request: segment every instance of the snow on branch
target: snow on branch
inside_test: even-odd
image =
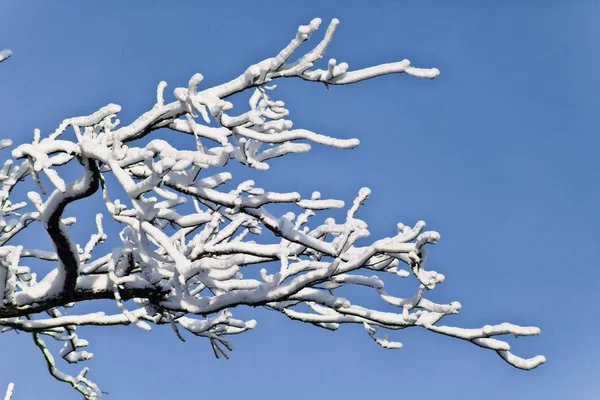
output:
[[[276,99],[274,80],[293,77],[333,85],[349,84],[383,75],[402,73],[421,78],[435,78],[439,70],[415,68],[406,60],[355,70],[331,58],[324,69],[315,68],[331,41],[339,22],[334,18],[321,41],[302,55],[297,52],[319,27],[322,20],[316,19],[299,28],[291,42],[275,56],[252,65],[234,80],[201,90],[202,75],[196,73],[185,86],[173,89],[174,102],[165,103],[167,82],[159,82],[154,106],[130,124],[119,128],[120,105],[110,104],[89,115],[65,119],[55,131],[45,134],[35,129],[33,141],[15,147],[0,172],[0,327],[30,333],[55,379],[68,383],[89,399],[102,397],[98,386],[86,378],[87,367],[75,376],[61,371],[42,336],[64,343],[59,355],[68,363],[80,363],[94,356],[83,349],[89,344],[77,335],[77,326],[133,325],[147,331],[154,325],[168,324],[182,341],[191,335],[207,338],[216,357],[227,357],[233,346],[228,336],[254,329],[256,321],[235,319],[232,314],[239,305],[265,306],[292,319],[335,331],[342,324],[360,324],[378,345],[395,350],[403,345],[378,334],[382,331],[417,327],[470,342],[499,354],[506,362],[520,369],[533,369],[545,361],[543,355],[525,359],[510,353],[510,346],[498,335],[531,336],[541,332],[537,327],[522,327],[506,323],[469,330],[437,324],[442,318],[458,313],[461,303],[435,304],[426,294],[445,280],[444,275],[426,267],[426,251],[441,238],[437,232],[424,230],[426,224],[420,220],[413,228],[399,223],[396,234],[361,246],[356,243],[370,235],[367,223],[357,217],[371,190],[363,187],[341,221],[329,217],[323,224],[308,224],[316,213],[347,207],[342,200],[322,199],[319,191],[304,199],[299,193],[268,192],[251,181],[240,182],[234,190],[220,187],[234,178],[228,172],[214,172],[232,159],[249,167],[264,170],[273,158],[309,151],[312,143],[347,149],[359,145],[358,138],[336,138],[301,128],[294,128],[284,102]],[[78,244],[68,229],[77,219],[65,216],[70,204],[91,196],[101,197],[106,209],[95,217],[96,233]],[[369,288],[381,299],[382,309],[368,309],[338,295],[340,287],[357,285]],[[40,224],[52,244],[53,252],[27,248],[18,243],[20,232],[32,224]],[[163,127],[190,136],[190,148],[178,149],[167,141],[155,139],[140,145],[140,139]],[[385,292],[384,279],[410,278],[415,283],[415,293],[403,298]],[[80,301],[114,299],[115,309],[79,314],[76,308],[63,312]],[[39,190],[27,192],[28,201],[13,203],[10,199],[20,181],[31,178]],[[120,225],[120,246],[108,249],[103,244],[107,238],[103,223]],[[249,90],[248,107],[235,114],[228,96]],[[58,166],[81,171],[79,179],[67,182],[58,174]],[[287,204],[291,211],[277,217],[270,210],[273,203]],[[260,265],[260,277],[247,272]],[[36,268],[22,264],[33,257]],[[67,139],[66,131],[72,131],[75,140]],[[8,141],[1,141],[0,148],[13,145]],[[261,235],[260,244],[251,238]],[[5,59],[11,52],[0,52]]]
[[[5,400],[11,400],[14,388],[14,384],[12,382],[8,385],[4,399]]]
[[[9,58],[12,54],[12,51],[8,49],[4,49],[6,50],[0,50],[0,62],[4,61]]]

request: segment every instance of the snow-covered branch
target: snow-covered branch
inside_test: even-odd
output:
[[[8,384],[7,390],[4,399],[5,400],[11,400],[14,388],[14,384],[12,382]]]
[[[398,224],[396,234],[362,246],[357,243],[370,235],[367,223],[357,217],[371,190],[362,188],[349,208],[339,199],[322,199],[319,191],[306,198],[295,192],[269,192],[247,180],[232,188],[232,174],[215,171],[233,160],[255,169],[268,169],[270,159],[310,151],[310,143],[349,149],[360,144],[357,138],[334,138],[302,128],[294,128],[284,101],[276,100],[274,80],[293,77],[331,85],[345,85],[388,74],[402,73],[421,78],[435,78],[439,70],[415,68],[406,60],[350,71],[348,64],[331,58],[324,69],[315,68],[331,41],[339,22],[333,19],[322,40],[305,54],[297,54],[302,46],[320,26],[322,20],[316,19],[300,27],[292,40],[279,54],[248,67],[241,75],[219,86],[198,90],[204,77],[195,73],[186,86],[173,89],[174,102],[165,103],[166,82],[159,82],[155,105],[129,125],[118,128],[121,107],[112,103],[86,116],[65,119],[54,132],[43,134],[36,128],[32,142],[16,146],[0,172],[0,327],[30,333],[45,358],[50,373],[91,399],[103,394],[86,376],[86,367],[76,377],[60,371],[42,336],[65,342],[60,356],[69,363],[85,361],[93,355],[80,349],[89,345],[75,333],[78,326],[132,325],[149,331],[153,325],[168,324],[182,341],[190,334],[208,338],[216,357],[228,357],[233,347],[227,336],[251,330],[257,322],[234,319],[232,314],[239,305],[264,306],[294,319],[335,331],[342,324],[362,324],[370,338],[385,348],[396,349],[402,345],[379,336],[379,331],[420,328],[470,342],[493,351],[516,368],[533,369],[546,360],[541,356],[525,359],[512,354],[508,343],[494,337],[501,335],[527,336],[540,334],[538,328],[504,324],[467,329],[437,325],[442,318],[459,313],[460,303],[437,304],[425,296],[446,278],[442,274],[426,268],[426,252],[441,236],[435,231],[424,231],[425,223],[419,220],[414,227]],[[69,228],[77,219],[66,216],[71,203],[93,196],[102,197],[105,209],[95,217],[96,231],[86,240],[73,238]],[[45,229],[54,251],[25,248],[18,243],[19,232],[37,222]],[[381,301],[381,309],[366,308],[338,295],[340,288],[357,285],[369,288]],[[67,315],[60,310],[85,300],[114,299],[115,310],[79,314],[76,307]],[[179,150],[166,140],[138,140],[163,127],[175,135],[184,134],[191,139],[189,148]],[[403,299],[384,291],[385,279],[413,279],[416,291]],[[27,192],[28,202],[11,203],[10,198],[19,182],[31,178],[39,190]],[[347,207],[343,220],[327,219],[321,224],[309,224],[315,214]],[[119,246],[105,248],[107,222],[120,227]],[[248,107],[236,114],[228,97],[249,90]],[[80,172],[80,178],[68,183],[57,172],[64,165]],[[288,204],[290,212],[274,216],[272,204]],[[35,269],[22,264],[27,258],[36,260]],[[12,146],[9,141],[2,141],[2,147]],[[260,265],[260,275],[252,273]],[[67,139],[71,130],[75,140]],[[251,239],[260,234],[260,242]]]
[[[4,61],[12,55],[12,51],[8,49],[6,49],[0,51],[0,62]]]

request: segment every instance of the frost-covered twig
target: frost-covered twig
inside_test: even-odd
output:
[[[232,318],[238,306],[265,306],[288,317],[334,331],[342,324],[363,324],[369,337],[384,348],[397,349],[403,345],[387,338],[381,331],[420,328],[467,341],[493,351],[516,368],[533,369],[546,360],[541,355],[526,360],[510,353],[508,343],[494,338],[499,335],[529,336],[539,334],[539,329],[503,323],[474,330],[437,325],[442,318],[459,313],[460,303],[437,304],[426,295],[446,279],[442,274],[426,268],[427,251],[440,237],[436,231],[424,231],[425,223],[419,220],[412,228],[399,223],[395,234],[363,246],[356,244],[370,235],[367,223],[359,218],[360,208],[371,193],[368,188],[361,189],[342,220],[327,218],[323,224],[312,224],[312,217],[329,209],[347,207],[342,200],[323,199],[318,191],[305,198],[297,192],[269,192],[249,180],[223,190],[233,178],[229,173],[216,171],[233,159],[253,169],[268,169],[270,159],[310,150],[311,143],[340,148],[354,148],[359,139],[335,138],[294,126],[283,101],[276,100],[274,79],[293,77],[333,85],[349,84],[383,75],[401,73],[423,78],[436,78],[439,70],[413,68],[407,60],[350,71],[348,65],[331,58],[324,69],[313,68],[329,46],[339,22],[333,19],[322,41],[304,54],[296,54],[322,23],[318,18],[301,27],[288,45],[273,57],[253,65],[229,82],[199,91],[203,75],[193,74],[186,86],[173,89],[175,101],[165,104],[165,82],[159,82],[154,106],[129,125],[118,129],[120,106],[111,103],[89,115],[65,119],[54,132],[45,134],[35,129],[33,141],[16,147],[0,172],[0,327],[32,334],[53,376],[71,385],[89,399],[102,395],[97,386],[85,377],[86,367],[77,377],[61,372],[41,336],[47,336],[64,344],[60,356],[69,363],[83,362],[93,356],[82,349],[89,345],[75,333],[78,326],[132,325],[148,330],[154,325],[168,324],[183,342],[188,334],[207,338],[216,357],[228,357],[233,346],[227,336],[251,330],[257,322]],[[96,230],[85,244],[75,243],[69,231],[77,219],[65,216],[72,203],[94,195],[102,197],[106,208],[96,216]],[[354,285],[370,288],[385,304],[398,308],[396,312],[363,307],[339,295],[340,288]],[[47,233],[54,251],[25,248],[17,243],[21,231],[39,222]],[[187,149],[174,148],[170,141],[154,139],[140,144],[140,139],[161,128],[188,135],[192,142]],[[79,313],[77,307],[67,314],[63,310],[79,302],[113,298],[116,310]],[[416,291],[402,298],[384,291],[385,279],[410,278]],[[30,176],[39,189],[27,193],[28,202],[11,203],[10,198],[19,183]],[[120,245],[106,250],[104,224],[120,225]],[[251,91],[246,108],[236,114],[227,98],[245,90]],[[59,176],[56,167],[69,165],[82,171],[81,178],[68,183]],[[282,215],[274,215],[272,204],[286,204],[290,210]],[[260,265],[260,277],[244,277],[244,271]],[[35,269],[22,264],[26,258],[36,258]],[[67,129],[72,129],[76,140],[65,140]],[[12,146],[3,140],[0,147]]]

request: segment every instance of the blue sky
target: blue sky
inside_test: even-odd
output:
[[[327,55],[356,68],[407,58],[417,67],[438,67],[442,74],[432,82],[398,74],[328,91],[320,84],[288,80],[280,83],[278,98],[286,101],[295,125],[339,137],[359,137],[362,145],[352,151],[314,147],[310,153],[274,160],[270,172],[251,172],[260,187],[282,191],[295,190],[308,197],[312,190],[350,202],[360,187],[369,186],[374,192],[361,212],[374,238],[394,234],[397,221],[413,224],[421,218],[443,238],[429,253],[429,265],[448,277],[433,293],[433,300],[462,302],[461,314],[446,319],[443,323],[471,328],[505,321],[542,327],[542,336],[509,341],[518,355],[544,354],[549,362],[531,372],[515,370],[493,353],[467,343],[415,329],[390,335],[405,344],[402,350],[386,351],[372,342],[360,327],[342,327],[337,333],[323,331],[263,310],[240,310],[240,316],[252,316],[259,321],[255,330],[233,338],[236,348],[228,361],[214,359],[207,341],[192,338],[181,344],[168,328],[147,333],[135,328],[80,329],[96,356],[90,364],[92,376],[113,399],[187,398],[306,399],[418,398],[423,399],[597,399],[600,385],[597,305],[600,255],[597,232],[600,200],[598,154],[599,29],[597,22],[600,5],[592,1],[502,1],[474,2],[345,1],[265,2],[136,1],[58,2],[0,0],[0,48],[12,48],[14,57],[0,65],[0,136],[30,142],[34,127],[47,134],[66,117],[86,115],[112,101],[124,107],[120,117],[125,123],[154,105],[156,83],[165,79],[170,87],[183,86],[196,71],[206,76],[202,88],[233,78],[252,63],[276,54],[293,36],[297,27],[317,17],[342,21]],[[0,387],[12,380],[16,383],[15,400],[78,398],[71,388],[50,378],[40,355],[28,335],[0,334]],[[233,168],[236,181],[251,176],[241,168]],[[249,94],[237,98],[241,108]],[[73,209],[75,216],[90,208]]]

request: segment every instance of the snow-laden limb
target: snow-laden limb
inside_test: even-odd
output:
[[[403,346],[380,331],[420,328],[467,341],[498,353],[508,363],[520,369],[533,369],[546,360],[541,355],[527,360],[511,354],[509,344],[495,337],[501,335],[527,336],[540,334],[538,328],[504,324],[467,329],[437,325],[442,318],[459,313],[460,303],[437,304],[425,296],[445,279],[445,275],[426,268],[426,250],[441,237],[436,231],[426,231],[423,220],[410,227],[398,223],[396,235],[357,245],[370,235],[367,223],[356,216],[371,193],[367,187],[360,190],[341,221],[329,217],[323,224],[310,224],[316,213],[347,207],[342,200],[324,198],[316,191],[308,199],[295,192],[269,192],[249,180],[223,190],[234,179],[230,173],[216,171],[233,159],[252,168],[266,170],[270,159],[310,150],[311,143],[349,149],[359,145],[358,139],[335,138],[293,126],[284,102],[275,98],[276,85],[266,86],[275,79],[294,77],[331,85],[349,84],[383,75],[401,73],[423,78],[435,78],[439,70],[413,68],[407,60],[350,71],[348,65],[331,59],[324,70],[313,68],[329,46],[339,22],[333,19],[323,39],[303,55],[295,54],[318,28],[322,20],[315,19],[300,28],[288,45],[273,57],[248,67],[240,76],[221,85],[199,91],[203,75],[193,74],[186,86],[173,89],[175,101],[165,104],[166,81],[159,82],[154,106],[128,126],[118,128],[121,107],[111,103],[89,115],[65,119],[54,132],[43,134],[36,128],[32,142],[16,146],[0,171],[0,327],[31,334],[53,376],[73,386],[88,399],[101,397],[102,392],[86,377],[87,367],[74,376],[60,370],[41,336],[64,343],[59,355],[69,364],[89,360],[88,342],[77,335],[77,326],[131,325],[149,331],[153,325],[169,325],[182,342],[191,335],[207,338],[216,357],[227,357],[233,346],[228,336],[255,328],[256,320],[243,321],[232,317],[237,306],[264,306],[288,317],[334,331],[342,324],[361,324],[376,343],[389,350]],[[68,229],[77,219],[65,215],[71,203],[92,196],[101,197],[106,208],[95,218],[96,232],[77,244]],[[42,225],[54,251],[26,248],[18,243],[19,233],[33,223]],[[338,295],[340,287],[364,286],[381,299],[381,309],[369,309]],[[142,138],[161,128],[188,135],[191,143],[186,149],[174,148],[170,141],[154,139],[140,144]],[[385,292],[385,280],[411,277],[416,291],[405,298]],[[63,311],[79,302],[112,298],[114,310],[79,313],[77,308]],[[26,193],[29,201],[14,203],[9,200],[19,182],[31,178],[39,190]],[[120,225],[120,246],[105,249],[105,223]],[[249,89],[248,108],[234,114],[227,97]],[[68,183],[57,172],[62,165],[81,171],[80,178]],[[289,205],[290,211],[278,217],[271,212],[273,203]],[[35,268],[24,265],[24,259],[36,259]],[[13,145],[8,141],[0,141],[0,149]],[[253,235],[261,235],[260,244],[252,239]],[[76,140],[66,139],[70,129]]]

